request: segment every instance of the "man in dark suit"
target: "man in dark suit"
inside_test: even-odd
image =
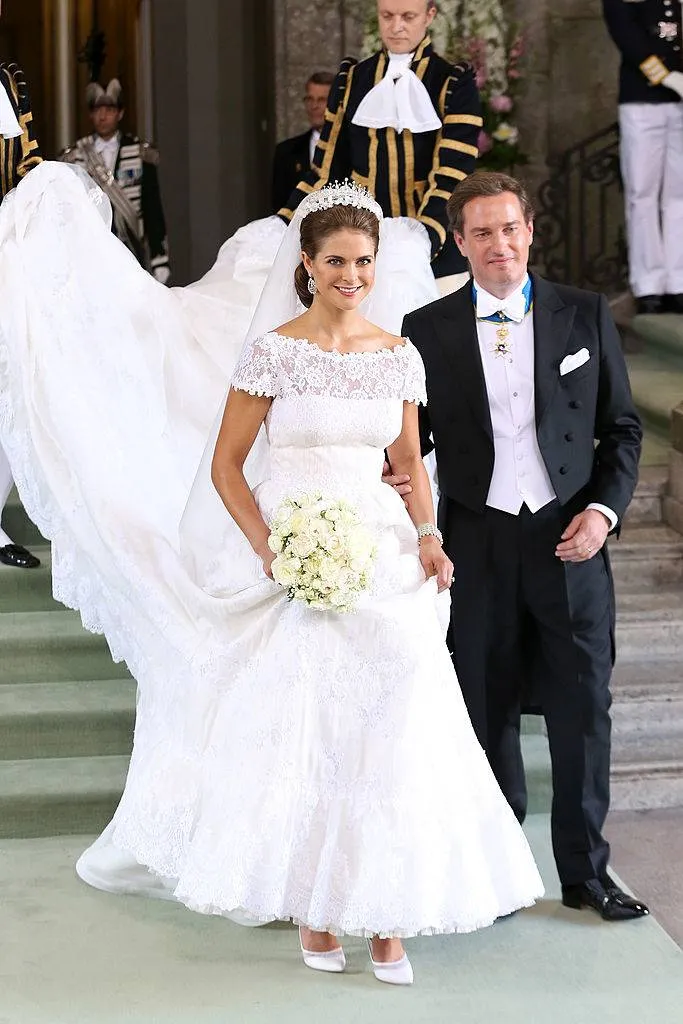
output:
[[[609,845],[601,834],[609,804],[610,732],[610,678],[614,657],[614,598],[605,540],[623,518],[636,482],[641,436],[616,328],[604,297],[567,286],[554,285],[527,271],[533,212],[524,188],[514,179],[498,173],[477,172],[456,187],[448,206],[456,243],[471,266],[473,284],[406,316],[402,330],[420,350],[426,368],[428,403],[420,421],[424,450],[435,449],[440,494],[439,517],[445,548],[455,567],[451,628],[455,665],[474,727],[506,797],[521,821],[526,813],[526,790],[520,746],[520,707],[530,681],[546,721],[553,769],[552,839],[565,906],[592,906],[607,920],[645,916],[648,909],[622,892],[608,876]]]
[[[331,86],[334,81],[334,74],[324,71],[317,71],[312,74],[306,84],[304,98],[305,110],[310,126],[306,132],[280,142],[277,146],[274,155],[271,199],[273,214],[285,206],[290,196],[303,176],[310,171],[316,147],[321,135]]]
[[[42,162],[35,134],[28,88],[24,74],[16,64],[1,62],[0,67],[0,201],[4,198],[30,170]],[[0,563],[17,568],[34,568],[40,565],[39,560],[23,546],[13,543],[12,539],[0,527]],[[0,445],[0,517],[13,486],[13,477],[7,456]]]

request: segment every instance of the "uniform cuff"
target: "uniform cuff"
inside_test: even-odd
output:
[[[655,86],[661,84],[664,78],[669,74],[669,70],[658,56],[654,54],[650,56],[639,65],[640,69],[647,78],[651,85]]]
[[[618,523],[618,517],[612,509],[600,503],[591,503],[587,506],[587,510],[591,509],[599,511],[608,518],[610,525],[610,532],[614,530]]]

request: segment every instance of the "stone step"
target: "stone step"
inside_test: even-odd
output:
[[[671,412],[679,403],[683,394],[683,362],[680,368],[669,364],[658,354],[654,355],[647,352],[629,354],[626,358],[633,397],[645,426],[661,439],[668,440],[670,432]]]
[[[74,612],[62,610],[45,612],[21,612],[0,614],[0,685],[15,683],[37,683],[88,680],[99,680],[130,677],[124,664],[113,664],[106,642],[103,637],[89,633],[83,629],[78,615]]]
[[[131,750],[135,708],[135,684],[133,680],[112,679],[74,682],[15,684],[0,686],[0,755],[4,760],[109,755],[129,755]]]
[[[683,807],[683,758],[680,753],[680,743],[676,754],[674,751],[668,759],[656,760],[657,749],[648,750],[641,748],[639,752],[626,751],[621,755],[617,749],[613,751],[610,781],[611,799],[610,804],[611,810],[642,810]]]
[[[99,833],[111,818],[119,800],[125,781],[129,759],[124,756],[103,756],[0,761],[0,838],[32,838],[70,834]]]
[[[683,589],[661,589],[651,592],[620,592],[617,605],[617,650],[622,661],[665,661],[683,657]]]
[[[11,493],[2,515],[2,527],[15,543],[24,545],[30,548],[37,546],[43,546],[46,542],[38,529],[27,516],[20,501],[16,488]]]
[[[642,523],[654,523],[662,521],[662,500],[666,490],[668,479],[668,465],[649,465],[645,466],[641,465],[638,481],[633,498],[624,518],[624,525],[630,525]]]
[[[642,315],[635,316],[631,321],[630,328],[644,343],[644,350],[651,356],[666,364],[669,369],[683,372],[683,317],[676,314],[661,314],[652,316]]]
[[[640,589],[651,586],[683,583],[683,536],[662,523],[639,522],[626,524],[619,538],[609,541],[609,552],[615,582],[619,595],[625,590]]]
[[[63,610],[63,606],[52,597],[51,554],[49,545],[31,546],[31,552],[41,559],[41,564],[38,568],[29,570],[13,568],[0,564],[0,613],[23,611],[44,611]]]

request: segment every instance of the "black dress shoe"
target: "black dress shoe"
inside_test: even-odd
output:
[[[611,879],[592,879],[578,885],[562,886],[562,904],[573,909],[589,907],[597,911],[604,920],[611,921],[629,920],[646,916],[650,913],[647,906],[624,893]]]
[[[10,544],[0,548],[0,563],[13,567],[30,569],[40,566],[40,560],[21,545]]]
[[[669,294],[664,297],[664,303],[665,311],[677,314],[683,314],[683,294]]]
[[[637,315],[655,315],[665,312],[665,306],[664,297],[659,295],[647,295],[636,298],[636,311]]]

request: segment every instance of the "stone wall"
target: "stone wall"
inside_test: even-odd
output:
[[[302,132],[307,126],[302,101],[305,81],[314,70],[336,70],[344,56],[360,54],[361,51],[364,0],[277,0],[274,11],[275,23],[276,105],[276,132],[278,140]]]

